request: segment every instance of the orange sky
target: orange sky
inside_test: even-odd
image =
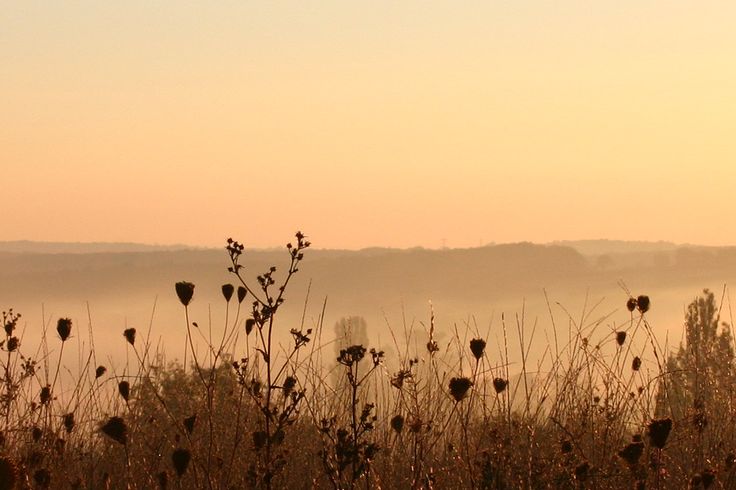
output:
[[[463,2],[357,1],[292,2],[94,1],[55,2],[6,0],[0,7],[0,212],[3,218],[0,240],[125,241],[219,245],[229,235],[255,247],[281,244],[302,228],[318,247],[411,246],[474,246],[484,242],[594,238],[664,240],[709,244],[736,244],[734,185],[736,173],[736,2],[672,1]]]

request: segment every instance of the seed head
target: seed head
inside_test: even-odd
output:
[[[100,431],[102,432],[113,440],[123,445],[127,444],[127,427],[124,420],[121,417],[113,416],[107,422],[100,426]]]
[[[180,478],[186,471],[189,464],[191,458],[191,454],[189,450],[182,448],[178,448],[173,451],[172,456],[172,461],[175,471]]]
[[[12,459],[3,455],[0,459],[0,489],[5,490],[12,490],[20,478],[20,471],[16,462]]]
[[[246,335],[249,335],[253,329],[255,325],[255,320],[252,318],[248,318],[245,323],[245,327]]]
[[[227,303],[230,301],[234,293],[235,289],[233,285],[231,284],[223,284],[221,290],[222,288],[222,293]]]
[[[39,396],[41,404],[44,405],[48,404],[51,400],[51,389],[50,385],[47,385],[42,388]]]
[[[118,387],[119,393],[123,399],[127,402],[129,401],[130,391],[130,386],[128,381],[121,381],[118,383]]]
[[[404,425],[404,418],[402,415],[398,414],[393,417],[392,418],[390,422],[391,427],[395,432],[400,433],[401,433]]]
[[[669,435],[672,428],[672,420],[669,418],[664,418],[662,419],[656,419],[651,421],[648,426],[648,433],[651,444],[660,449],[664,448],[666,444]]]
[[[48,488],[50,484],[51,478],[50,472],[46,468],[42,468],[35,471],[33,475],[33,479],[38,487],[43,488]]]
[[[134,346],[136,337],[136,329],[134,328],[129,328],[125,330],[124,331],[123,336],[126,338],[127,342]]]
[[[197,414],[193,414],[193,415],[185,419],[184,420],[184,425],[188,433],[189,434],[193,434],[192,433],[194,429],[197,418]]]
[[[486,345],[486,341],[480,338],[475,338],[470,341],[470,349],[472,353],[476,360],[480,360],[483,355]]]
[[[107,370],[105,366],[104,366],[101,365],[96,368],[95,375],[96,379],[100,378],[102,376],[106,373]]]
[[[636,300],[637,304],[637,307],[642,314],[647,312],[650,308],[650,300],[648,296],[644,295],[639,295]]]
[[[497,394],[499,394],[503,392],[507,387],[508,383],[508,381],[502,378],[494,378],[493,383],[494,388]]]
[[[7,350],[8,352],[12,352],[16,350],[19,346],[19,341],[18,337],[13,336],[9,338],[8,339],[6,344]]]
[[[242,303],[242,302],[245,298],[247,294],[247,291],[245,287],[241,286],[240,285],[237,289],[237,297],[238,303]]]
[[[583,462],[577,466],[574,470],[575,479],[579,481],[586,481],[590,468],[589,463]]]
[[[39,442],[43,435],[43,432],[41,428],[35,425],[32,429],[32,437],[34,441],[35,442]]]
[[[715,474],[712,469],[706,468],[701,472],[702,482],[704,489],[708,489],[712,486],[715,481]]]
[[[618,456],[622,458],[627,464],[631,466],[635,466],[638,462],[643,453],[644,449],[644,443],[640,441],[636,441],[631,443],[630,443],[618,452]]]
[[[71,332],[72,326],[72,321],[68,318],[59,318],[57,324],[57,332],[63,343],[65,341],[69,338]]]
[[[472,381],[468,378],[464,377],[455,377],[450,380],[449,385],[450,393],[453,398],[458,402],[465,398],[469,389],[473,385]]]
[[[175,287],[176,293],[180,301],[185,307],[188,306],[192,299],[194,291],[195,285],[192,283],[186,281],[176,282]]]
[[[66,414],[63,417],[63,424],[65,428],[65,430],[69,433],[71,433],[74,428],[75,424],[75,419],[74,414],[75,413],[71,412]]]
[[[562,440],[560,445],[560,449],[563,454],[568,454],[573,451],[573,446],[570,440],[566,439]]]
[[[640,357],[637,356],[633,358],[632,363],[632,370],[635,371],[639,371],[639,370],[641,367],[642,362]]]
[[[624,331],[620,331],[616,332],[616,341],[619,346],[623,345],[626,339],[627,333]]]
[[[637,305],[637,301],[635,298],[631,297],[626,301],[626,306],[629,312],[633,312],[636,309]]]
[[[166,489],[168,485],[168,474],[166,471],[162,471],[157,474],[157,479],[159,487],[162,490],[166,490]]]

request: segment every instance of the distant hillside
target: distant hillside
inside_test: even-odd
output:
[[[122,242],[114,242],[110,243],[104,242],[74,243],[76,242],[42,242],[22,240],[20,241],[0,241],[0,252],[11,253],[56,254],[76,254],[109,253],[143,252],[158,251],[186,250],[197,248],[184,245],[156,245]]]
[[[634,241],[612,240],[601,239],[597,240],[556,241],[551,244],[556,245],[570,247],[585,255],[621,254],[662,252],[671,251],[686,245],[679,245],[671,242],[663,241],[650,242],[640,241]]]

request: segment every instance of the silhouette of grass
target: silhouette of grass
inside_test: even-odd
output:
[[[251,280],[239,261],[245,246],[228,239],[229,269],[239,284],[221,286],[226,313],[221,338],[206,337],[192,317],[197,300],[195,284],[182,280],[172,288],[184,308],[185,364],[167,363],[148,338],[129,327],[122,332],[119,345],[133,355],[124,367],[99,366],[90,340],[72,387],[62,386],[60,373],[65,371],[64,345],[81,334],[67,317],[57,321],[56,335],[44,335],[38,350],[27,349],[18,330],[21,316],[11,310],[3,313],[4,338],[0,340],[0,488],[333,488],[678,488],[683,487],[732,488],[736,483],[735,381],[721,379],[717,410],[698,402],[682,415],[674,416],[667,395],[667,353],[660,348],[646,317],[653,304],[647,296],[629,297],[620,305],[623,318],[617,321],[613,314],[595,318],[592,307],[576,318],[564,311],[567,333],[561,330],[550,306],[551,339],[544,339],[545,351],[535,365],[528,355],[532,345],[541,343],[536,325],[528,327],[522,311],[510,333],[504,316],[500,338],[481,335],[475,325],[441,329],[453,335],[442,337],[431,310],[428,326],[405,325],[403,337],[394,335],[394,351],[389,353],[361,344],[344,346],[338,357],[321,355],[331,339],[323,339],[324,307],[313,327],[279,325],[279,309],[310,243],[300,232],[287,247],[288,266],[280,277],[275,266]],[[291,332],[291,345],[283,346],[273,340],[275,328]],[[195,334],[206,340],[205,351],[197,350]],[[518,359],[508,354],[518,340]]]

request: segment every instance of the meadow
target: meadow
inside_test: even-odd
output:
[[[360,333],[357,320],[347,319],[338,329],[323,325],[324,312],[312,322],[282,324],[280,313],[309,256],[310,241],[298,232],[283,254],[283,262],[258,272],[241,265],[247,252],[241,243],[229,239],[222,259],[233,280],[221,286],[224,321],[219,328],[191,312],[199,291],[192,281],[172,283],[170,301],[181,304],[181,345],[162,347],[152,341],[151,329],[122,328],[116,339],[128,362],[112,366],[96,356],[92,333],[63,315],[44,331],[39,345],[25,345],[20,312],[3,311],[4,336],[0,344],[0,488],[202,488],[206,489],[273,488],[479,488],[490,489],[515,488],[736,488],[736,431],[733,426],[736,386],[732,375],[734,352],[730,327],[721,321],[725,299],[706,290],[685,310],[683,343],[678,351],[661,345],[647,316],[657,299],[643,294],[623,294],[616,312],[602,317],[587,314],[556,316],[550,306],[547,331],[520,315],[500,319],[493,336],[469,322],[460,328],[437,324],[431,308],[425,321],[391,329],[392,348],[369,346]],[[70,343],[84,337],[86,349],[69,358]],[[305,298],[289,296],[289,304],[305,302]]]

